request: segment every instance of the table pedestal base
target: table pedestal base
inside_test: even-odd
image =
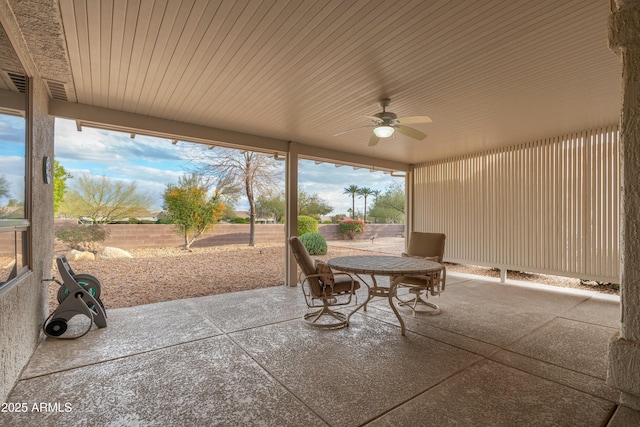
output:
[[[393,302],[393,298],[397,296],[397,286],[404,278],[404,276],[399,276],[392,280],[389,287],[378,286],[376,279],[374,275],[370,275],[373,285],[374,286],[368,287],[368,296],[366,301],[356,308],[352,314],[364,305],[364,309],[366,312],[366,304],[375,297],[384,297],[388,299],[391,308],[399,322],[401,327],[401,334],[405,337],[405,324],[399,312]],[[361,278],[357,273],[356,275],[362,282],[366,284],[366,281]]]
[[[398,305],[404,307],[409,307],[412,311],[412,316],[415,317],[416,312],[423,313],[429,315],[435,315],[439,314],[441,310],[437,304],[431,302],[424,299],[420,293],[426,289],[412,288],[409,292],[414,295],[414,298],[408,300],[404,300],[396,296],[396,298],[399,302]],[[417,311],[417,307],[418,303],[419,304],[425,305],[433,310],[421,311]]]

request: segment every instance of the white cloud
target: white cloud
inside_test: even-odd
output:
[[[0,156],[0,174],[6,181],[9,192],[9,196],[7,199],[15,198],[21,201],[24,200],[25,178],[24,174],[25,172],[25,161],[24,157],[16,156]]]
[[[7,143],[13,143],[23,145],[25,144],[25,122],[22,117],[12,116],[4,114],[0,114],[0,141]]]
[[[354,169],[348,166],[337,167],[333,164],[328,163],[316,164],[311,161],[301,161],[299,165],[299,186],[310,194],[316,194],[335,208],[330,215],[339,214],[346,214],[352,206],[352,197],[348,194],[344,194],[344,189],[352,184],[360,187],[366,187],[383,192],[393,183],[402,178],[396,178],[378,171],[372,172],[366,169]],[[364,211],[364,199],[356,195],[355,204],[356,211]],[[373,197],[367,197],[367,208],[372,207]]]
[[[68,160],[75,160],[101,162],[108,161],[114,162],[118,161],[129,162],[133,160],[142,161],[181,161],[180,151],[166,139],[138,136],[131,140],[129,134],[107,131],[83,126],[82,132],[78,132],[73,121],[61,119],[56,119],[55,139],[56,143],[56,156],[61,161]]]
[[[132,140],[128,134],[88,128],[83,128],[83,132],[78,132],[74,122],[68,120],[56,119],[55,150],[56,158],[72,175],[87,172],[97,175],[102,175],[137,183],[137,188],[154,196],[158,210],[162,205],[162,196],[167,184],[176,182],[186,169],[190,151],[184,142],[174,145],[167,139],[139,136]],[[351,196],[344,194],[344,188],[353,185],[383,191],[399,178],[394,178],[380,172],[371,172],[366,169],[357,169],[347,166],[337,167],[333,164],[327,163],[316,164],[312,161],[301,160],[299,166],[299,186],[310,194],[316,194],[334,208],[333,214],[346,214],[351,207]],[[236,205],[238,210],[248,210],[247,199],[240,199]],[[364,207],[364,200],[356,197],[356,210],[362,211]],[[367,198],[367,207],[371,206],[374,198]]]
[[[25,158],[22,156],[0,156],[0,173],[4,175],[13,175],[20,176],[24,179],[25,167]]]

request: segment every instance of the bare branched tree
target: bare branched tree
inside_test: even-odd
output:
[[[236,197],[240,194],[246,195],[249,203],[250,229],[249,246],[255,246],[255,235],[256,201],[258,196],[276,188],[282,179],[283,172],[281,164],[275,160],[272,155],[248,151],[219,147],[211,149],[205,149],[193,150],[192,167],[194,173],[213,176],[217,179],[216,187],[219,192],[227,197]]]

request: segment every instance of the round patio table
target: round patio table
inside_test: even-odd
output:
[[[328,260],[328,265],[335,270],[354,273],[364,282],[358,274],[369,274],[374,285],[369,288],[367,300],[358,306],[354,312],[366,305],[373,297],[384,297],[388,298],[390,306],[400,323],[402,335],[405,336],[405,324],[399,312],[393,303],[393,299],[397,294],[397,287],[406,276],[417,275],[426,275],[439,271],[444,268],[442,264],[424,259],[410,257],[388,256],[352,256],[338,257]],[[390,287],[382,286],[377,283],[376,276],[390,276]]]

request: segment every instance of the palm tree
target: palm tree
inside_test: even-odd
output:
[[[355,196],[360,193],[359,192],[359,188],[355,185],[351,185],[345,188],[343,194],[350,194],[352,197],[352,204],[351,217],[354,218],[355,212]]]
[[[364,221],[366,224],[366,214],[367,216],[366,201],[368,196],[375,194],[374,190],[370,188],[366,187],[363,187],[358,189],[357,194],[362,197],[364,197]]]

